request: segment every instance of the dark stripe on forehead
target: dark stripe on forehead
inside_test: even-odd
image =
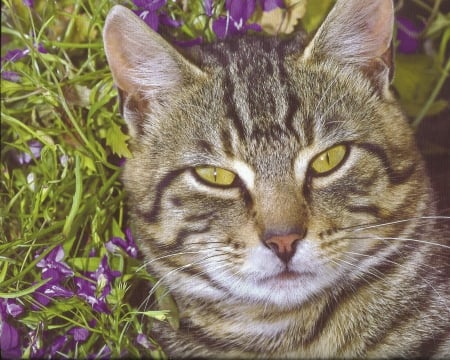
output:
[[[198,147],[205,152],[210,154],[213,153],[213,148],[214,148],[212,144],[205,140],[198,140],[197,143]]]
[[[287,129],[294,135],[298,142],[299,138],[300,140],[300,135],[297,131],[294,126],[294,121],[298,119],[297,118],[300,106],[298,97],[291,91],[287,91],[286,98],[287,106],[287,110],[285,116],[284,122]]]
[[[355,146],[365,150],[370,153],[374,155],[382,162],[383,166],[387,173],[389,180],[392,185],[399,185],[404,183],[411,177],[414,172],[416,168],[415,163],[405,169],[397,171],[393,169],[391,165],[388,157],[384,149],[380,146],[376,144],[370,143],[356,143]]]
[[[246,130],[243,123],[236,105],[234,101],[235,92],[235,88],[229,73],[226,73],[223,80],[224,84],[224,97],[223,102],[226,108],[226,116],[231,120],[238,135],[241,140],[244,140],[246,136]]]
[[[157,185],[155,189],[149,191],[154,191],[155,195],[151,211],[147,212],[140,210],[138,206],[135,211],[137,216],[138,216],[146,222],[151,223],[158,221],[157,218],[161,210],[161,200],[163,195],[166,190],[174,180],[184,172],[187,170],[183,168],[181,169],[173,170],[166,175]]]
[[[229,131],[229,129],[222,129],[220,134],[220,138],[222,146],[222,149],[227,156],[233,157],[235,156],[235,152],[231,140],[231,135]]]

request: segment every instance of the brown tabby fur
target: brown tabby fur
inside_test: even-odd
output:
[[[393,16],[391,0],[340,0],[310,42],[303,33],[288,37],[248,36],[196,47],[182,55],[123,6],[115,6],[109,14],[104,32],[106,54],[123,102],[123,113],[133,137],[133,158],[128,160],[123,175],[138,240],[149,270],[169,289],[179,308],[180,325],[177,330],[162,322],[155,325],[154,333],[171,357],[242,358],[311,358],[450,357],[449,234],[438,225],[449,220],[436,216],[432,191],[412,133],[388,86],[393,72],[391,51]],[[338,144],[346,145],[347,153],[341,164],[321,176],[313,172],[311,163],[322,153]],[[193,171],[197,166],[216,166],[236,173],[236,181],[229,187],[209,185]],[[293,235],[298,236],[293,256],[284,261],[269,244],[270,239]]]

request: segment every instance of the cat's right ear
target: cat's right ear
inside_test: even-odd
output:
[[[393,0],[337,0],[335,5],[305,50],[302,57],[303,61],[313,61],[331,58],[338,61],[343,65],[347,64],[356,66],[363,70],[385,94],[391,80],[392,80],[393,70],[392,43],[394,19]]]
[[[200,70],[188,61],[174,48],[158,34],[151,29],[136,15],[130,10],[117,4],[111,10],[106,19],[103,34],[105,53],[116,85],[117,85],[123,106],[124,117],[129,126],[131,135],[135,136],[142,132],[149,117],[158,110],[163,111],[165,106],[170,106],[184,86],[204,76]]]

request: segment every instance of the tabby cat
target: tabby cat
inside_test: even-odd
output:
[[[133,158],[127,161],[123,178],[129,197],[136,235],[150,271],[170,290],[179,310],[180,324],[176,330],[164,322],[154,325],[155,335],[170,357],[239,358],[446,357],[450,357],[450,332],[449,235],[440,230],[430,183],[410,129],[390,90],[392,71],[393,0],[339,0],[310,42],[303,33],[283,37],[245,36],[183,50],[183,55],[125,7],[115,6],[107,17],[104,35],[107,58],[122,101],[122,108],[132,139]]]

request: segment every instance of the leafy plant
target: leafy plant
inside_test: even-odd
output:
[[[149,337],[152,321],[169,321],[176,327],[176,312],[168,298],[157,297],[165,310],[149,311],[132,306],[127,297],[133,284],[139,281],[150,283],[155,281],[142,267],[128,222],[125,196],[120,180],[121,165],[131,154],[127,145],[128,135],[118,110],[117,95],[104,55],[101,34],[106,13],[118,1],[66,0],[50,2],[39,0],[3,0],[2,5],[1,115],[0,256],[0,332],[2,357],[108,357],[129,356],[165,357],[162,349]],[[229,0],[157,1],[121,1],[135,10],[149,25],[162,32],[180,46],[188,46],[247,31],[290,32],[300,23],[311,32],[319,25],[333,1],[282,0],[278,1],[249,0],[245,2]],[[440,2],[414,0],[415,6],[421,9],[420,17],[411,19],[424,26],[417,31],[418,50],[411,54],[398,54],[395,84],[402,102],[415,127],[430,122],[429,117],[449,116],[449,104],[444,92],[448,91],[450,19],[440,8]],[[433,150],[443,153],[448,150],[437,144]]]

